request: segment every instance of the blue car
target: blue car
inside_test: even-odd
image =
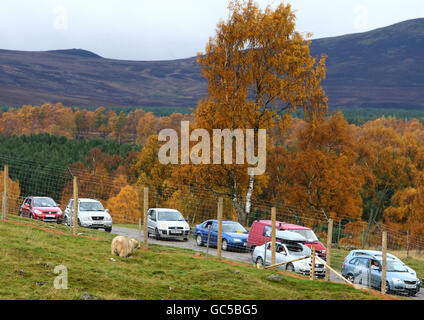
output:
[[[248,252],[249,248],[247,244],[248,232],[240,223],[233,221],[228,220],[224,220],[222,223],[222,249],[226,251],[231,249],[241,251],[241,250]],[[198,246],[203,246],[207,245],[208,237],[209,230],[210,230],[209,245],[215,247],[217,246],[218,232],[218,220],[208,220],[200,224],[195,226],[194,235],[195,239]]]
[[[371,287],[379,290],[381,289],[382,273],[382,259],[371,255],[362,255],[351,258],[344,262],[341,272],[344,277],[353,283],[358,283],[369,287],[369,283],[371,280]],[[420,281],[414,276],[410,274],[404,264],[395,259],[387,258],[386,277],[386,293],[394,293],[407,294],[413,296],[420,290]]]

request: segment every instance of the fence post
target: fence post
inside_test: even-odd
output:
[[[271,259],[271,265],[274,265],[276,262],[276,208],[272,206],[271,211],[272,229],[272,235],[271,250],[272,254]]]
[[[3,194],[2,213],[2,220],[5,221],[7,217],[7,213],[8,207],[7,209],[8,190],[8,184],[9,170],[8,165],[4,165],[4,190]]]
[[[381,289],[381,293],[384,294],[386,293],[386,270],[387,258],[386,260],[387,254],[387,232],[385,231],[383,231],[382,236],[382,272]]]
[[[149,207],[149,189],[148,187],[144,187],[144,203],[143,226],[144,232],[143,237],[144,235],[143,242],[143,249],[146,250],[148,249],[148,223],[147,214]]]
[[[312,249],[311,264],[310,279],[313,280],[315,279],[315,252],[316,252],[315,248],[315,244],[312,244]]]
[[[222,239],[222,228],[223,202],[223,198],[221,197],[219,197],[218,202],[218,227],[217,246],[217,256],[218,260],[221,260]]]
[[[333,219],[329,219],[328,228],[327,241],[327,245],[326,260],[328,265],[331,265],[331,254],[332,242],[333,224]],[[330,271],[327,267],[326,270],[326,274],[325,278],[328,282],[330,279]]]
[[[79,210],[78,201],[78,185],[77,178],[75,175],[73,178],[73,190],[74,196],[73,194],[74,201],[74,205],[73,224],[73,235],[77,235],[78,227],[78,208]]]

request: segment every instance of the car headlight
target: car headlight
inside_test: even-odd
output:
[[[36,209],[34,211],[35,214],[42,214],[42,212],[40,210]]]
[[[404,284],[403,283],[403,281],[397,278],[392,278],[393,283],[396,285]]]
[[[161,224],[160,227],[164,229],[168,229],[167,228],[166,224]]]
[[[112,220],[111,216],[106,216],[105,219],[105,221],[111,221]]]

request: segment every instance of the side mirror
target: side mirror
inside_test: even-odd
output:
[[[109,213],[109,209],[105,209],[105,212]]]

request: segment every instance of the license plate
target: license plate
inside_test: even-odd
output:
[[[322,272],[323,270],[323,268],[315,268],[315,271],[318,272]]]
[[[416,285],[407,284],[406,287],[407,289],[411,289],[416,288]]]
[[[48,218],[54,218],[57,216],[53,215],[46,215],[43,217]]]
[[[176,235],[180,235],[183,233],[180,231],[170,231],[170,234]]]
[[[103,223],[102,222],[94,221],[93,224],[98,225],[102,225]]]

